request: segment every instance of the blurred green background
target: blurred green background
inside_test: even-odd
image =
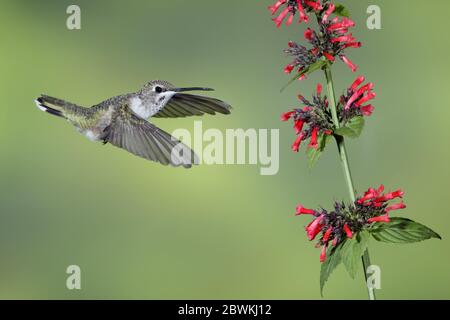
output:
[[[309,207],[329,207],[334,199],[348,199],[336,150],[331,145],[315,169],[309,171],[304,154],[294,154],[289,150],[294,137],[291,127],[279,121],[280,113],[295,105],[297,93],[309,94],[323,75],[318,73],[280,94],[279,90],[288,80],[281,70],[289,61],[282,53],[289,39],[301,39],[304,25],[276,30],[265,7],[275,1],[206,0],[184,1],[9,1],[1,0],[0,124],[0,298],[44,298],[247,299],[319,299],[319,251],[307,241],[303,229],[309,219],[293,217],[295,205],[300,202]],[[359,71],[376,84],[376,109],[360,139],[348,142],[355,182],[359,191],[383,183],[389,188],[404,188],[408,209],[398,213],[429,225],[443,236],[443,241],[434,240],[414,245],[398,246],[371,242],[372,262],[382,267],[382,288],[377,295],[384,299],[450,299],[450,215],[446,200],[449,195],[450,163],[449,97],[450,45],[446,32],[450,1],[369,0],[342,1],[350,9],[358,27],[353,33],[364,42],[364,48],[349,51],[349,57],[361,67]],[[146,81],[157,78],[166,79],[180,86],[201,85],[217,88],[214,94],[235,106],[231,116],[204,117],[203,128],[281,128],[279,175],[261,177],[257,166],[203,166],[188,170],[169,168],[151,163],[109,146],[91,143],[63,121],[38,111],[32,101],[43,92],[88,106],[114,95],[135,91]],[[352,281],[341,266],[328,283],[324,293],[327,299],[366,299],[362,272]],[[66,7],[72,3],[81,6],[82,30],[69,32],[66,27]],[[366,8],[373,3],[382,8],[382,30],[371,31],[366,28]],[[82,290],[66,290],[66,266],[75,264],[82,268]],[[337,87],[340,92],[356,77],[340,62],[333,68]],[[156,124],[169,131],[182,126],[191,130],[195,119],[157,120]]]

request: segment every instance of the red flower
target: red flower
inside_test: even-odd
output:
[[[376,93],[372,92],[370,92],[365,95],[358,101],[354,104],[358,107],[359,107],[363,104],[375,98],[376,97]]]
[[[295,122],[294,127],[296,134],[299,134],[302,130],[304,125],[304,121],[300,120],[299,120]]]
[[[299,22],[300,24],[303,20],[306,23],[308,23],[309,18],[308,17],[305,11],[305,10],[302,5],[301,0],[297,0],[297,8],[299,12],[300,17]]]
[[[314,215],[315,213],[315,211],[311,209],[308,209],[304,207],[300,204],[299,204],[296,209],[296,215],[301,215],[305,214],[310,215]]]
[[[276,24],[277,28],[279,28],[282,24],[284,19],[285,19],[289,12],[290,11],[289,7],[287,7],[281,12],[277,18],[272,19]]]
[[[358,87],[365,81],[365,77],[364,76],[360,76],[358,77],[357,77],[353,83],[350,88],[350,90],[355,91],[357,88]]]
[[[377,202],[384,202],[398,198],[402,198],[404,196],[404,192],[400,189],[393,192],[391,192],[380,197],[374,200]]]
[[[331,39],[331,42],[334,43],[340,42],[347,43],[351,43],[355,41],[355,38],[351,35],[353,34],[348,34],[350,35],[346,35],[338,37]]]
[[[311,136],[310,145],[309,143],[308,147],[311,148],[317,149],[318,147],[318,142],[317,140],[319,128],[318,127],[314,127],[312,132]]]
[[[313,33],[311,29],[310,28],[306,28],[308,29],[304,32],[304,36],[306,40],[311,41],[313,38]]]
[[[328,31],[333,32],[339,31],[342,30],[347,30],[347,29],[355,26],[356,25],[355,22],[348,18],[346,18],[344,17],[341,22],[333,21],[334,23],[330,25],[327,29]]]
[[[329,61],[333,62],[335,61],[335,57],[327,52],[323,52],[323,54]]]
[[[343,229],[346,234],[347,238],[351,238],[349,239],[353,238],[353,234],[351,230],[347,224],[348,223],[345,223]]]
[[[325,261],[326,257],[326,248],[330,242],[335,247],[352,238],[360,232],[369,229],[371,223],[386,223],[390,222],[389,211],[405,208],[403,202],[386,207],[387,202],[404,195],[403,191],[398,190],[384,194],[384,186],[382,185],[377,189],[371,188],[361,197],[353,203],[348,205],[341,202],[335,202],[333,210],[318,209],[318,210],[307,209],[300,205],[297,208],[298,215],[303,214],[309,214],[315,217],[305,228],[308,239],[312,241],[321,233],[322,235],[316,243],[316,248],[322,247],[321,258],[321,262]]]
[[[363,197],[356,201],[360,204],[364,204],[363,203],[369,200],[375,199],[375,198],[379,197],[384,190],[384,186],[382,185],[381,184],[377,190],[376,190],[372,188],[368,188],[370,189],[366,192],[365,193]]]
[[[326,257],[327,245],[325,245],[327,244],[323,245],[321,252],[320,258],[320,262],[322,263],[326,261]]]
[[[323,215],[321,215],[311,222],[305,229],[307,233],[307,236],[310,241],[314,240],[318,233],[321,231],[322,227],[322,223]]]
[[[295,112],[294,111],[290,111],[290,112],[283,113],[281,116],[281,120],[285,122],[286,121],[287,121],[293,116]]]
[[[402,202],[395,204],[386,207],[386,203],[397,198],[401,198],[404,196],[404,192],[399,189],[395,191],[383,194],[384,190],[384,186],[382,184],[377,190],[370,188],[364,195],[364,196],[357,200],[356,204],[365,206],[367,208],[373,208],[373,210],[379,213],[386,213],[386,215],[382,215],[373,217],[366,220],[370,223],[375,222],[389,222],[389,216],[388,214],[390,211],[402,209],[406,208],[406,205]]]
[[[290,74],[293,70],[293,69],[296,67],[290,64],[286,66],[284,70],[284,71],[286,74]]]
[[[362,44],[355,39],[348,29],[355,26],[355,22],[348,18],[343,17],[341,21],[336,16],[330,23],[329,19],[337,7],[333,3],[323,2],[327,6],[325,11],[320,0],[316,1],[298,0],[288,0],[286,5],[291,14],[300,13],[300,21],[307,21],[307,17],[306,12],[314,11],[318,19],[319,29],[316,31],[309,28],[304,32],[304,38],[314,47],[309,50],[304,46],[290,42],[288,48],[285,53],[296,58],[291,64],[297,67],[306,68],[315,63],[320,58],[324,57],[331,62],[335,62],[337,55],[355,72],[357,68],[344,54],[345,49],[350,48],[359,48]],[[288,12],[283,11],[278,18],[274,19],[279,27],[285,18]]]
[[[291,14],[286,22],[286,26],[288,26],[292,24],[294,16],[295,15],[291,13]]]
[[[373,83],[369,83],[363,86],[357,91],[358,95],[361,95],[368,91],[370,92],[373,89],[374,85]]]
[[[317,0],[317,2],[310,1],[306,0],[305,3],[307,5],[311,7],[314,11],[318,11],[322,9],[322,6],[320,4],[320,0]]]
[[[371,218],[366,221],[369,223],[373,223],[377,222],[388,223],[390,222],[390,219],[388,214],[380,216]]]
[[[402,202],[400,203],[398,203],[390,206],[385,209],[385,212],[388,213],[391,211],[396,210],[402,209],[406,208],[406,205]]]
[[[370,116],[373,112],[374,108],[371,104],[367,105],[362,105],[376,97],[375,93],[371,91],[374,87],[374,83],[368,83],[363,86],[358,88],[365,80],[364,76],[358,76],[347,91],[347,94],[341,97],[341,101],[344,105],[344,112],[354,112],[349,110],[352,108],[358,109],[360,115],[366,116]]]
[[[333,228],[331,227],[329,227],[325,233],[322,240],[325,243],[327,243],[329,240],[333,231]]]
[[[319,84],[317,86],[316,92],[317,90],[317,95],[320,96],[322,92],[323,87],[322,86],[319,82]]]
[[[275,4],[268,7],[268,8],[271,12],[272,15],[274,15],[283,4],[286,3],[287,0],[278,0]]]
[[[304,140],[305,136],[304,132],[300,133],[292,146],[292,150],[295,152],[298,152],[300,147],[301,142]]]
[[[329,17],[334,11],[336,7],[333,3],[330,3],[328,6],[327,10],[323,16],[322,19],[322,23],[326,23],[328,21]]]
[[[351,105],[357,101],[360,97],[362,98],[357,102],[355,103],[358,108],[361,104],[366,102],[375,97],[375,95],[376,94],[369,92],[373,89],[374,85],[373,83],[369,83],[357,90],[353,89],[354,93],[353,94],[347,102],[345,106],[346,110],[350,109]],[[361,97],[365,92],[369,91],[368,96],[369,94],[373,94],[374,96],[373,97],[369,99],[364,101],[363,99],[367,99],[367,98]]]
[[[296,109],[292,112],[285,113],[280,117],[284,122],[293,118],[293,125],[297,138],[292,147],[293,151],[297,152],[299,150],[301,142],[310,138],[308,146],[310,148],[319,148],[319,135],[332,135],[334,128],[332,122],[331,116],[328,110],[328,98],[323,95],[323,86],[319,83],[316,88],[316,93],[314,94],[312,102],[305,99],[302,95],[298,95],[298,99],[304,106],[304,107]],[[324,121],[325,118],[329,121]],[[304,129],[306,125],[308,128]]]
[[[305,4],[310,12],[311,10],[320,11],[322,8],[319,1],[315,2],[306,0],[279,0],[274,4],[268,7],[268,8],[272,15],[275,15],[280,9],[284,5],[286,5],[286,9],[282,10],[278,17],[272,20],[276,23],[277,27],[280,27],[286,17],[290,13],[288,20],[286,21],[286,25],[290,25],[293,21],[294,15],[298,12],[300,16],[299,22],[305,21],[307,23],[309,19],[304,6]]]
[[[370,104],[371,105],[361,106],[360,109],[361,111],[364,116],[371,116],[374,110],[374,107]]]
[[[344,44],[344,49],[349,48],[359,48],[363,45],[362,44],[361,42],[352,42]]]
[[[357,66],[344,55],[340,56],[340,57],[345,64],[353,71],[351,72],[356,72],[357,70]]]

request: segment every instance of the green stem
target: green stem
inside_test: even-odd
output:
[[[355,190],[351,173],[349,164],[348,155],[346,148],[345,141],[344,137],[340,136],[335,136],[337,144],[341,162],[343,169],[351,201],[355,202],[356,198],[355,194]],[[328,93],[329,97],[329,104],[332,115],[333,122],[336,128],[340,128],[340,122],[338,117],[334,86],[332,76],[330,65],[327,65],[324,70],[327,82]],[[374,289],[367,286],[367,277],[368,279],[367,268],[371,265],[370,258],[368,248],[364,253],[362,258],[362,262],[364,271],[365,279],[366,280],[365,284],[368,290],[369,298],[371,300],[376,300]]]

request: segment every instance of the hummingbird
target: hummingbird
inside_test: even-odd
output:
[[[167,81],[159,80],[154,80],[147,83],[138,91],[113,97],[90,107],[85,107],[43,94],[35,100],[37,107],[41,110],[58,117],[64,118],[91,141],[108,143],[125,150],[137,156],[166,165],[179,166],[189,168],[194,164],[198,164],[198,158],[192,150],[180,141],[147,120],[154,118],[176,118],[194,116],[201,116],[205,114],[215,115],[216,113],[225,114],[230,114],[231,106],[226,102],[210,97],[192,94],[186,92],[201,91],[214,91],[214,89],[201,87],[176,87]]]

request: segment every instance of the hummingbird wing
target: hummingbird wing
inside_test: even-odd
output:
[[[174,95],[165,106],[152,116],[154,117],[161,118],[173,118],[195,116],[200,116],[206,114],[214,115],[217,113],[226,114],[230,114],[231,106],[227,103],[218,99],[203,96],[180,93]]]
[[[198,160],[194,152],[188,147],[174,137],[145,120],[138,117],[129,109],[127,105],[122,105],[114,116],[111,125],[105,130],[106,134],[104,141],[123,149],[137,156],[166,165],[179,166],[190,168],[193,164],[197,164]]]

